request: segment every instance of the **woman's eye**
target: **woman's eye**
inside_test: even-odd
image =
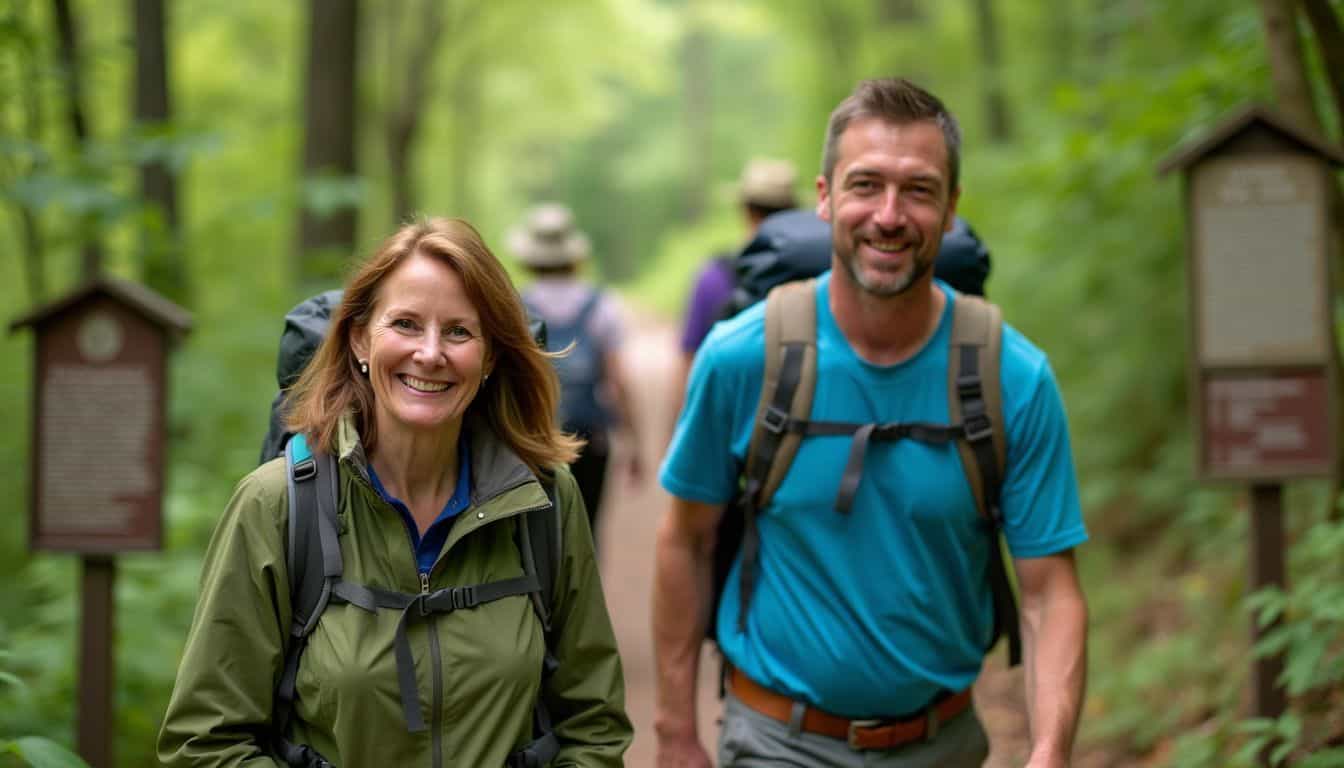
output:
[[[415,327],[413,322],[408,319],[400,318],[391,322],[392,327],[401,330],[410,330]]]
[[[454,340],[467,340],[473,337],[472,331],[464,326],[460,325],[455,325],[450,328],[447,333],[448,337]]]

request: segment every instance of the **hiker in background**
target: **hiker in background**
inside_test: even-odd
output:
[[[696,359],[681,416],[659,479],[674,498],[658,534],[653,605],[657,682],[655,721],[659,766],[709,766],[710,760],[697,732],[695,684],[702,640],[711,618],[716,542],[725,541],[720,523],[742,512],[744,531],[718,603],[716,640],[724,657],[727,690],[718,765],[981,766],[988,753],[987,736],[972,707],[970,692],[991,642],[1005,629],[1011,654],[1024,658],[1031,768],[1067,766],[1085,689],[1087,611],[1072,552],[1085,538],[1064,409],[1046,356],[982,301],[958,295],[933,275],[941,238],[952,228],[959,194],[960,133],[954,118],[934,95],[903,79],[862,81],[830,116],[818,186],[818,214],[831,224],[832,269],[814,281],[796,284],[713,328]],[[1012,597],[997,544],[1002,530],[1020,588],[1020,613],[997,610]],[[800,380],[798,397],[777,398]],[[798,453],[782,466],[784,445]]]
[[[696,277],[686,308],[680,344],[681,362],[677,384],[673,389],[676,399],[675,414],[679,409],[686,379],[694,356],[713,324],[722,317],[723,308],[732,296],[735,280],[733,263],[736,250],[716,255],[706,262]],[[775,213],[797,207],[796,168],[788,161],[757,157],[749,161],[742,171],[738,186],[740,210],[746,231],[745,242],[754,237],[765,218]]]
[[[571,466],[586,506],[594,535],[598,535],[600,506],[616,428],[626,430],[627,469],[635,481],[641,476],[640,441],[621,355],[624,327],[618,306],[610,294],[577,274],[591,253],[589,240],[576,226],[570,209],[558,203],[545,203],[534,207],[508,236],[509,247],[533,278],[521,295],[529,311],[545,323],[549,350],[568,353],[554,360],[561,387],[560,424],[564,431],[578,436],[587,443]]]
[[[516,765],[520,749],[529,748],[545,763],[618,766],[633,734],[624,710],[622,673],[581,497],[567,467],[581,443],[555,428],[556,382],[550,362],[532,339],[521,303],[503,267],[468,223],[435,218],[397,230],[349,279],[327,335],[289,395],[288,427],[320,456],[338,457],[339,553],[344,570],[311,634],[299,639],[285,544],[291,515],[287,459],[269,461],[242,480],[218,523],[205,558],[199,601],[159,739],[158,756],[168,768],[270,763],[269,755],[288,765]],[[538,509],[558,511],[562,534],[547,627],[533,604],[537,579],[518,542],[524,514]],[[293,711],[277,712],[275,682],[294,673]],[[295,672],[284,662],[293,643],[305,643]]]

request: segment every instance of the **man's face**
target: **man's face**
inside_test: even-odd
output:
[[[932,121],[896,123],[869,116],[852,121],[838,141],[837,161],[829,183],[824,176],[817,179],[819,217],[831,223],[834,253],[846,273],[861,290],[878,297],[893,297],[930,281],[943,234],[952,227],[959,190],[950,189],[947,150],[941,129]]]

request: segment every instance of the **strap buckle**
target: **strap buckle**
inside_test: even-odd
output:
[[[868,748],[859,744],[859,730],[880,727],[884,721],[877,719],[858,719],[849,721],[847,735],[847,742],[849,747],[855,750],[863,750]]]
[[[310,457],[300,462],[293,465],[292,472],[294,480],[298,482],[302,482],[310,479],[317,475],[317,466],[316,461]]]
[[[790,416],[787,412],[781,410],[771,405],[766,408],[761,417],[761,425],[768,431],[774,434],[780,434],[784,432],[788,424]]]
[[[957,376],[956,383],[958,393],[963,397],[968,396],[981,394],[981,377],[977,374],[961,374]]]
[[[982,413],[967,417],[963,422],[963,432],[966,439],[971,442],[977,442],[983,440],[992,436],[992,423],[988,416]]]
[[[451,592],[451,598],[453,609],[457,610],[474,608],[478,603],[476,597],[476,591],[474,586],[456,587]]]

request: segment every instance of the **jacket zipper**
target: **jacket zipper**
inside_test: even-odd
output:
[[[432,764],[434,768],[442,768],[442,740],[441,715],[442,679],[436,615],[429,615],[426,621],[430,650],[429,655],[432,674],[431,719],[432,747]],[[419,574],[422,596],[430,593],[429,573],[421,570]]]

